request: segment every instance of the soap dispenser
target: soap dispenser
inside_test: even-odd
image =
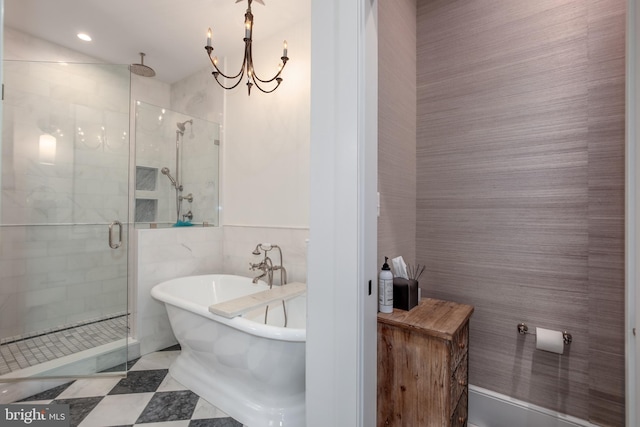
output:
[[[388,257],[386,257],[379,276],[379,287],[378,291],[379,307],[379,311],[383,313],[393,313],[393,275],[388,264]]]

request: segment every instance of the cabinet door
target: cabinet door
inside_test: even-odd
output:
[[[447,354],[448,350],[447,341],[409,330],[378,323],[378,354],[379,358],[378,373],[378,426],[403,426],[410,427],[419,426],[446,425],[450,417],[450,373]]]

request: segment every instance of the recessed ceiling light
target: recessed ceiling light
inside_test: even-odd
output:
[[[84,33],[78,33],[77,36],[80,39],[87,42],[92,41],[92,39],[88,34]]]

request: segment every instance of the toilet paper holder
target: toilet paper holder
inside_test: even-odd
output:
[[[529,332],[528,327],[525,323],[522,322],[517,325],[518,333],[522,335],[528,334],[532,335],[536,335],[535,333],[531,332]],[[572,335],[566,330],[562,332],[564,344],[567,345],[571,344],[572,340]]]

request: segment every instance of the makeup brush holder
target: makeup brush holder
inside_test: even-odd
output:
[[[399,309],[408,311],[418,305],[418,283],[416,280],[399,278],[393,278],[393,307]]]

